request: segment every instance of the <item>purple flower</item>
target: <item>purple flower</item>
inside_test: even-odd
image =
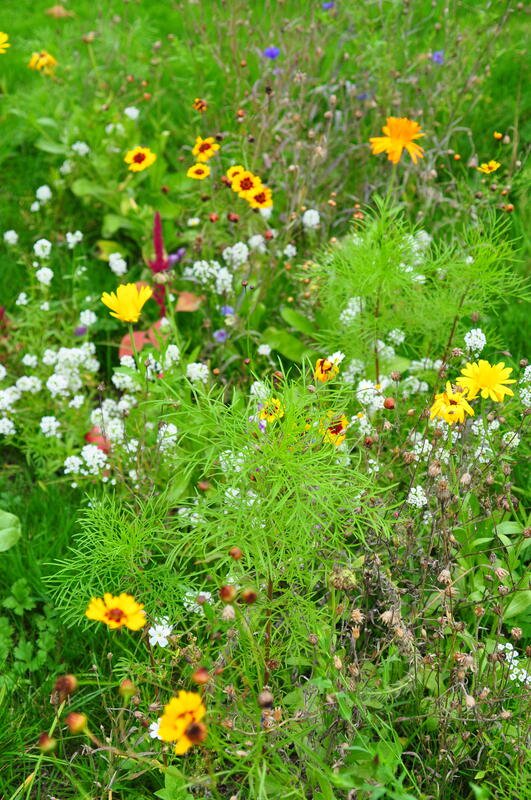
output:
[[[230,305],[225,305],[221,306],[219,310],[220,310],[221,314],[226,315],[232,315],[234,312],[234,307]]]
[[[187,248],[181,247],[174,253],[168,255],[168,260],[169,264],[173,266],[181,261],[185,254]]]
[[[367,92],[365,92],[358,95],[357,98],[360,101],[362,101],[368,98],[368,96],[369,96]]]
[[[280,53],[280,49],[278,47],[274,46],[270,46],[266,48],[265,48],[263,52],[263,55],[267,58],[274,60],[278,57]]]
[[[444,50],[438,50],[433,52],[432,57],[432,61],[437,64],[442,65],[444,64]]]
[[[228,337],[228,332],[224,329],[218,329],[220,330],[216,330],[213,334],[213,337],[217,342],[222,343],[226,341]]]
[[[78,337],[83,336],[87,333],[88,328],[85,326],[78,326],[74,331],[74,335]]]
[[[322,9],[325,10],[329,10],[335,7],[335,2],[331,1],[329,2],[323,2],[322,5]]]

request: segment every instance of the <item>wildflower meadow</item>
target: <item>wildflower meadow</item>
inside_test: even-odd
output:
[[[526,217],[530,113],[526,44],[530,7],[514,0],[94,0],[2,0],[0,20],[0,787],[1,800],[521,800],[530,798],[531,614],[529,236]]]

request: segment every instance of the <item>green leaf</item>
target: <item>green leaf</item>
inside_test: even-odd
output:
[[[66,146],[52,140],[41,137],[35,143],[35,147],[40,150],[49,153],[59,155],[68,155],[68,149]]]
[[[6,608],[10,609],[20,616],[26,611],[35,608],[35,602],[30,593],[30,589],[28,583],[24,578],[20,578],[11,586],[11,595],[4,599],[2,605]]]
[[[314,336],[316,329],[316,323],[306,317],[302,314],[289,307],[283,307],[280,313],[283,319],[292,327],[310,336]]]
[[[75,195],[79,197],[94,197],[98,199],[102,199],[108,196],[109,192],[104,187],[85,178],[78,178],[72,185],[72,190]]]
[[[505,619],[519,615],[523,613],[531,608],[531,590],[519,590],[509,603],[504,613],[504,619]]]
[[[123,256],[127,256],[127,249],[119,243],[113,240],[108,240],[102,239],[95,242],[98,248],[97,257],[98,259],[108,261],[109,257],[112,253],[119,253]]]
[[[292,361],[301,362],[305,357],[314,358],[317,354],[311,350],[302,342],[293,335],[269,326],[263,333],[263,341],[269,345],[272,349],[276,350]]]
[[[21,524],[18,517],[8,512],[0,510],[0,552],[6,551],[15,545],[21,536]]]
[[[104,237],[111,236],[115,234],[120,228],[129,229],[134,229],[135,225],[126,217],[116,214],[109,213],[104,216],[102,227],[102,233]]]

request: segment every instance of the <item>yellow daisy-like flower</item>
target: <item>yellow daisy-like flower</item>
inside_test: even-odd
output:
[[[0,32],[0,54],[4,54],[6,51],[11,45],[8,41],[8,34],[4,33],[5,32]]]
[[[140,289],[133,283],[119,285],[116,292],[109,293],[105,291],[102,295],[101,300],[111,310],[110,315],[116,318],[123,322],[134,323],[138,321],[144,304],[150,299],[153,293],[151,287],[143,285]]]
[[[33,53],[28,64],[29,68],[38,71],[42,70],[45,74],[49,75],[53,74],[54,69],[58,62],[53,56],[43,49],[42,51]]]
[[[450,382],[446,382],[446,391],[435,395],[435,401],[430,410],[430,418],[439,417],[451,425],[457,422],[463,423],[466,415],[474,416],[474,412],[467,400],[467,391],[454,391]]]
[[[188,178],[192,178],[198,180],[203,180],[210,175],[210,167],[203,163],[197,163],[188,169],[186,174]]]
[[[232,178],[232,188],[241,198],[246,198],[253,192],[262,189],[262,183],[260,178],[248,170],[244,170],[243,172],[239,173]]]
[[[207,109],[207,105],[206,101],[200,98],[195,98],[193,105],[193,108],[198,111],[202,113],[204,113]]]
[[[339,365],[325,358],[317,359],[314,372],[314,379],[324,383],[332,380],[339,373]]]
[[[505,385],[515,383],[515,379],[508,379],[513,370],[501,362],[496,365],[492,365],[485,360],[479,360],[479,362],[467,363],[465,367],[461,372],[461,377],[457,377],[457,384],[468,390],[468,399],[473,400],[480,392],[483,399],[489,398],[495,402],[502,402],[507,394],[513,396],[513,391]]]
[[[164,708],[159,727],[158,734],[162,740],[169,742],[175,742],[174,752],[178,755],[184,754],[194,745],[204,741],[207,734],[207,727],[200,721],[206,713],[206,709],[199,694],[181,690]]]
[[[263,407],[260,412],[259,418],[268,422],[272,422],[276,420],[281,419],[284,415],[284,409],[280,400],[276,398],[272,398],[265,401]]]
[[[129,166],[129,170],[135,172],[143,171],[154,163],[157,157],[150,149],[138,146],[126,154],[124,160]]]
[[[337,447],[346,439],[346,433],[349,423],[347,417],[344,415],[337,416],[331,411],[327,411],[327,420],[322,423],[319,428],[319,431],[325,442],[329,442]]]
[[[235,177],[239,174],[245,172],[245,168],[240,165],[233,165],[227,170],[226,177],[231,183]]]
[[[192,151],[192,153],[196,158],[198,162],[205,162],[215,155],[216,151],[220,149],[220,145],[211,137],[204,139],[200,137],[196,137],[196,143]]]
[[[481,164],[477,169],[479,171],[485,174],[489,174],[496,171],[501,165],[500,163],[494,160],[490,160],[489,162]]]
[[[412,121],[407,118],[400,118],[390,117],[386,119],[386,124],[382,129],[385,137],[373,137],[369,139],[373,154],[378,154],[384,152],[388,154],[388,160],[395,164],[399,163],[404,147],[407,151],[415,164],[418,158],[423,158],[424,151],[414,140],[423,136],[426,134],[420,132],[422,127],[416,122]]]
[[[502,139],[503,138],[503,134],[501,132],[495,131],[494,131],[493,135],[494,139],[498,141]]]
[[[114,629],[125,627],[134,631],[141,629],[146,623],[146,617],[143,609],[143,605],[137,603],[131,595],[125,593],[115,596],[109,593],[105,593],[103,598],[92,598],[86,611],[86,615],[89,619],[99,621],[107,624],[110,629]]]
[[[246,198],[252,208],[267,208],[273,205],[271,190],[266,186],[262,186],[257,189],[252,190],[246,194]]]

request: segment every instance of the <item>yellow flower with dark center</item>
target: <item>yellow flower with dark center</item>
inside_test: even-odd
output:
[[[259,414],[259,418],[268,422],[272,422],[276,420],[281,419],[284,415],[284,409],[280,400],[276,398],[272,398],[265,401],[263,406]]]
[[[496,365],[492,365],[485,360],[479,360],[479,362],[467,363],[465,367],[461,372],[461,377],[457,377],[457,384],[468,390],[468,399],[473,400],[480,392],[483,399],[489,398],[495,402],[501,402],[505,399],[505,395],[513,396],[513,391],[505,385],[515,383],[515,379],[508,379],[513,370],[501,362]]]
[[[455,391],[450,382],[446,382],[446,391],[435,395],[435,400],[430,410],[430,418],[439,417],[451,425],[457,422],[463,423],[466,415],[474,416],[474,412],[467,400],[467,390]]]
[[[479,171],[485,174],[490,174],[498,169],[501,165],[500,163],[494,160],[490,160],[489,162],[481,164],[477,169]]]
[[[194,745],[204,741],[207,734],[207,728],[201,721],[206,713],[206,709],[199,694],[181,690],[175,698],[174,696],[165,707],[161,718],[158,733],[161,739],[168,742],[175,742],[174,752],[178,755],[184,754]]]
[[[271,190],[266,186],[262,186],[255,190],[253,190],[246,194],[246,198],[252,208],[267,208],[273,205]]]
[[[412,121],[407,118],[401,118],[389,117],[382,129],[385,137],[373,137],[369,139],[373,154],[387,153],[389,159],[392,163],[397,164],[401,157],[404,147],[407,151],[415,164],[418,158],[423,158],[424,150],[414,140],[424,136],[425,134],[421,132],[421,126],[416,122]]]
[[[235,177],[239,174],[245,172],[245,168],[240,165],[233,165],[227,170],[226,177],[231,183]]]
[[[151,149],[138,146],[126,154],[124,160],[129,166],[129,170],[135,172],[142,171],[153,164],[158,156],[150,150]]]
[[[192,178],[198,180],[202,180],[206,178],[210,175],[210,167],[203,163],[197,163],[188,169],[186,173],[187,177]]]
[[[346,433],[349,423],[347,417],[344,415],[337,416],[331,411],[327,411],[327,420],[322,423],[319,428],[319,431],[325,442],[329,442],[337,447],[346,439]]]
[[[204,113],[207,109],[207,105],[206,101],[200,98],[195,98],[193,105],[193,108],[198,111],[202,113]]]
[[[0,54],[4,54],[6,51],[11,45],[8,41],[8,34],[4,33],[5,32],[0,32]]]
[[[110,629],[114,629],[125,627],[131,630],[138,630],[146,625],[146,617],[143,609],[143,605],[137,603],[131,595],[122,592],[119,596],[114,596],[109,593],[105,593],[103,598],[92,598],[86,611],[86,615],[89,619],[99,621],[107,624]]]
[[[244,171],[234,176],[232,180],[232,187],[233,191],[237,192],[240,197],[247,198],[249,194],[262,188],[262,183],[260,178],[247,170]]]
[[[143,285],[140,289],[133,283],[119,285],[116,292],[109,293],[105,291],[102,295],[101,300],[111,310],[110,315],[116,318],[123,322],[134,323],[138,321],[144,304],[150,299],[153,293],[151,287]]]
[[[42,51],[33,53],[28,64],[29,68],[38,71],[42,70],[45,74],[49,75],[53,74],[54,69],[58,62],[53,56],[43,49]]]
[[[192,153],[196,158],[198,162],[205,162],[215,155],[217,150],[219,150],[220,146],[213,137],[203,139],[200,137],[196,137],[196,143],[192,151]]]
[[[498,141],[502,139],[503,138],[503,134],[501,132],[495,131],[494,131],[493,135],[494,139]]]
[[[339,373],[339,365],[325,358],[317,359],[314,372],[314,379],[324,383],[332,380]]]

